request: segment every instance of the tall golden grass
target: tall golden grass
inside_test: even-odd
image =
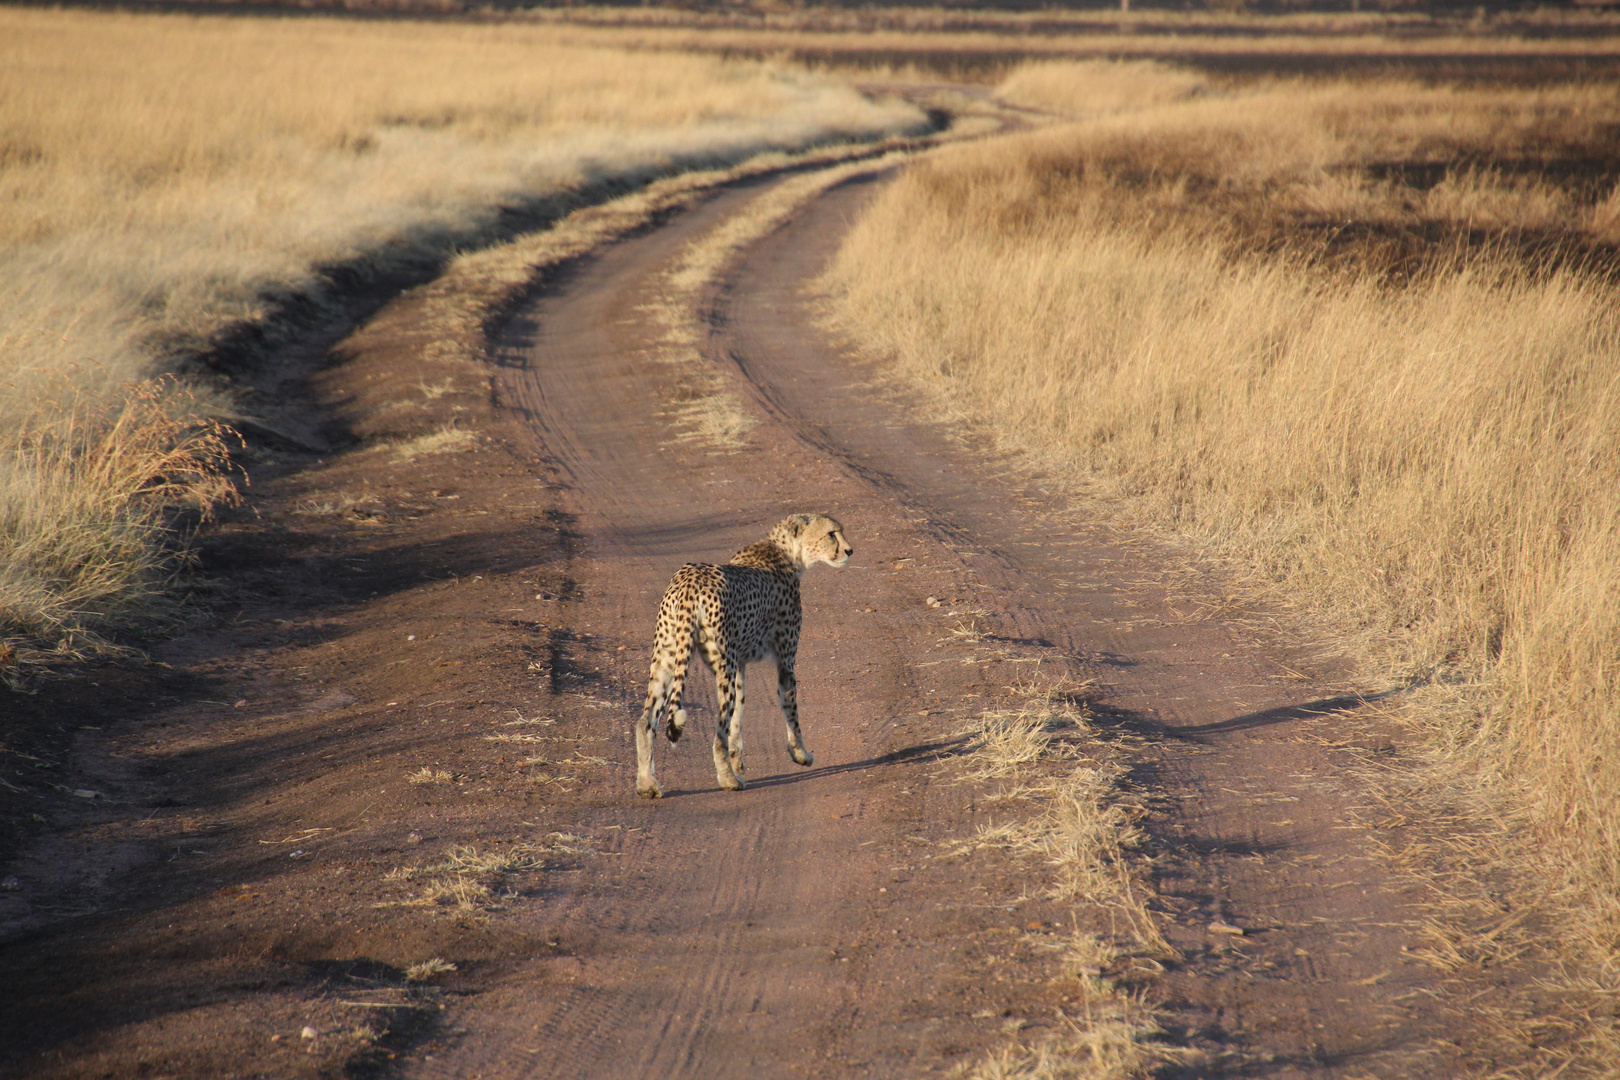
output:
[[[541,195],[661,172],[684,163],[720,164],[755,152],[890,130],[917,122],[909,107],[872,102],[841,84],[758,65],[671,54],[649,56],[569,43],[568,32],[543,28],[231,19],[10,10],[0,13],[0,311],[6,312],[7,373],[32,366],[59,370],[63,356],[93,356],[123,373],[125,353],[140,367],[156,344],[189,347],[209,341],[222,323],[260,316],[290,290],[317,289],[319,265],[358,260],[396,263],[473,242],[506,208]],[[18,337],[19,328],[67,338],[58,353],[34,356],[53,336]]]
[[[0,439],[0,541],[6,558],[0,564],[0,598],[9,633],[54,646],[50,653],[23,652],[4,641],[0,681],[13,681],[35,664],[112,648],[104,632],[133,627],[172,605],[167,586],[177,563],[168,538],[181,513],[205,521],[219,505],[233,502],[237,496],[229,475],[229,451],[219,425],[197,419],[189,393],[172,380],[142,380],[115,394],[89,399],[70,393],[41,402]]]
[[[907,170],[854,227],[828,276],[847,332],[893,357],[895,369],[1069,475],[1103,480],[1138,513],[1246,563],[1259,581],[1320,613],[1370,663],[1426,700],[1445,699],[1443,737],[1452,764],[1508,794],[1554,855],[1587,944],[1613,986],[1620,943],[1620,357],[1620,288],[1614,283],[1617,158],[1609,144],[1620,110],[1614,85],[1564,85],[1532,90],[1433,87],[1399,82],[1273,83],[1224,92],[1176,70],[1102,63],[1019,72],[1003,89],[1013,99],[1092,118],[996,142],[942,151]]]
[[[93,477],[95,468],[30,477],[45,466],[29,433],[54,424],[61,408],[83,408],[76,423],[127,436],[132,430],[115,402],[151,419],[141,381],[249,326],[272,339],[290,300],[318,306],[335,295],[334,267],[364,279],[423,269],[499,235],[502,213],[547,199],[592,198],[684,168],[723,166],[762,153],[919,127],[922,114],[898,101],[874,101],[839,82],[770,65],[664,53],[649,56],[587,43],[561,28],[163,16],[11,9],[0,11],[0,456],[11,477],[0,500],[7,569],[0,591],[0,641],[22,635],[59,645],[57,611],[66,603],[84,630],[123,603],[58,592],[60,580],[31,554],[45,522],[34,503],[63,476]],[[192,401],[203,412],[228,413],[232,404],[200,389]],[[146,573],[130,565],[131,596],[146,595]],[[167,415],[152,432],[183,439]],[[58,443],[87,451],[102,444],[91,438]]]

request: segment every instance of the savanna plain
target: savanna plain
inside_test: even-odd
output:
[[[1378,858],[1428,899],[1408,960],[1434,976],[1417,990],[1470,1017],[1435,1075],[1620,1076],[1620,23],[1586,11],[1473,17],[797,10],[704,12],[581,8],[433,21],[0,9],[0,936],[9,986],[0,1069],[17,1076],[436,1075],[524,956],[555,974],[546,994],[585,994],[558,972],[594,970],[587,946],[524,921],[586,879],[630,889],[628,732],[649,627],[601,623],[613,580],[562,471],[503,396],[499,338],[524,304],[562,289],[604,252],[762,185],[779,185],[671,264],[657,301],[615,316],[645,323],[676,390],[659,454],[729,461],[766,430],[707,341],[714,290],[750,246],[850,179],[879,178],[813,283],[820,332],[917,421],[957,433],[1073,510],[1117,525],[1152,564],[1195,575],[1358,692],[1337,708],[1398,753],[1346,753],[1347,782],[1394,822]],[[1361,1075],[1368,1063],[1222,1052],[1178,1021],[1170,987],[1223,960],[1177,946],[1156,893],[1166,804],[1138,766],[1152,732],[1106,725],[1106,689],[1008,652],[1021,676],[963,683],[959,706],[922,709],[942,788],[996,809],[995,823],[874,826],[871,843],[922,845],[966,869],[934,882],[941,897],[971,878],[1037,914],[972,961],[1022,971],[964,1015],[939,1071],[978,1077]],[[993,618],[941,582],[926,604],[959,614],[941,649],[990,649]],[[860,1061],[827,1058],[814,1075],[861,1075]]]

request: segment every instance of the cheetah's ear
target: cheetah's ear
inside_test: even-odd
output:
[[[812,521],[812,516],[807,514],[799,514],[791,516],[788,520],[791,524],[792,529],[792,533],[795,537],[801,536]]]

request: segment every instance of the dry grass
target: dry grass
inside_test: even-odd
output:
[[[789,7],[728,5],[703,11],[628,7],[536,9],[514,18],[600,30],[616,43],[633,42],[645,48],[713,51],[729,55],[782,56],[892,76],[992,78],[1026,59],[1092,57],[1189,59],[1230,70],[1298,63],[1314,69],[1339,63],[1382,68],[1405,61],[1417,71],[1455,60],[1472,69],[1480,59],[1497,58],[1511,63],[1542,58],[1607,58],[1620,53],[1620,21],[1610,12],[1562,9],[1506,10],[1478,19],[1473,13],[1315,12],[1256,16],[1234,11],[1106,10],[973,11],[957,8]]]
[[[1615,223],[1620,164],[1609,135],[1620,120],[1620,89],[1608,84],[1509,89],[1427,87],[1401,82],[1274,83],[1217,93],[1174,71],[1096,64],[1031,72],[1008,83],[1021,100],[1096,118],[995,143],[944,151],[907,171],[852,232],[830,277],[848,331],[895,359],[895,369],[1075,480],[1100,480],[1139,515],[1235,557],[1259,584],[1321,613],[1393,681],[1422,685],[1450,773],[1506,797],[1552,855],[1543,870],[1566,878],[1571,943],[1619,980],[1620,804],[1620,332]]]
[[[1066,726],[1074,721],[1066,717],[1057,717],[1048,709],[1036,707],[1013,710],[990,710],[975,716],[969,726],[969,748],[974,753],[972,770],[967,774],[977,779],[1001,779],[1014,776],[1048,755],[1051,750],[1055,727]]]
[[[1019,107],[1048,111],[1072,118],[1113,115],[1182,101],[1211,91],[1211,80],[1200,72],[1152,61],[1103,60],[1087,62],[1033,62],[1020,65],[996,88],[997,99]]]
[[[969,1080],[1124,1080],[1144,1076],[1152,1066],[1163,1061],[1165,1056],[1142,1042],[1142,1036],[1155,1030],[1152,1010],[1141,1001],[1113,992],[1088,1000],[1081,1015],[1061,1021],[1061,1030],[1032,1045],[1013,1043],[957,1074]]]
[[[228,447],[218,425],[192,420],[193,397],[169,380],[143,380],[99,401],[71,393],[45,399],[0,432],[0,664],[0,681],[17,681],[30,666],[113,648],[102,635],[110,630],[128,628],[169,610],[168,585],[185,554],[174,542],[176,526],[206,519],[217,505],[234,501],[237,495],[227,473]],[[25,641],[49,646],[48,651],[18,648]]]
[[[464,452],[473,449],[479,440],[475,432],[447,423],[432,431],[400,443],[394,447],[394,460],[400,462],[410,461],[419,457],[439,454]]]
[[[1162,935],[1144,903],[1145,891],[1129,854],[1144,838],[1136,823],[1144,812],[1122,785],[1124,770],[1116,760],[1117,752],[1096,738],[1083,711],[1074,705],[1075,691],[1031,684],[1014,687],[1013,707],[987,710],[966,723],[969,751],[962,779],[1002,784],[993,798],[1008,814],[1002,824],[982,827],[954,852],[963,856],[984,848],[1002,848],[1046,868],[1049,899],[1085,901],[1092,911],[1105,913],[1110,933],[1079,930],[1044,947],[1058,952],[1064,981],[1078,990],[1081,1013],[1064,1017],[1059,1030],[1033,1045],[1016,1042],[960,1073],[975,1080],[1057,1080],[1070,1077],[1119,1078],[1139,1076],[1173,1052],[1151,1041],[1158,1031],[1154,1010],[1141,992],[1122,987],[1113,977],[1126,966],[1136,971],[1177,954]]]
[[[427,982],[440,975],[457,971],[457,965],[446,961],[439,957],[434,957],[408,967],[405,972],[406,979],[410,982]]]
[[[677,368],[681,378],[673,399],[664,404],[677,442],[695,442],[721,452],[737,452],[747,447],[746,436],[757,422],[738,397],[732,383],[699,352],[709,324],[702,302],[703,293],[743,249],[781,226],[799,206],[858,172],[869,172],[896,164],[911,152],[899,148],[875,159],[836,164],[773,184],[741,210],[689,245],[664,276],[658,302],[643,310],[658,328],[654,354],[659,360]]]
[[[452,783],[455,779],[454,773],[446,769],[424,766],[407,776],[408,782],[414,785],[431,785]]]
[[[38,506],[92,504],[122,522],[114,489],[38,497],[59,483],[84,484],[112,468],[61,456],[60,448],[125,454],[87,436],[65,442],[29,434],[66,423],[82,434],[100,428],[149,444],[179,437],[177,412],[147,431],[148,410],[130,387],[249,328],[273,343],[287,316],[317,308],[338,290],[331,268],[362,278],[421,273],[459,248],[497,239],[505,210],[551,215],[669,172],[726,165],[767,152],[900,130],[922,122],[910,105],[871,100],[832,80],[761,64],[670,54],[632,56],[551,27],[485,27],[342,21],[298,22],[10,9],[0,15],[0,397],[0,452],[8,478],[0,511],[8,537],[26,534],[35,549],[86,543],[83,527],[59,541]],[[153,566],[167,564],[159,548],[124,541],[162,531],[118,525],[100,547],[124,552],[111,560],[11,552],[0,587],[0,639],[27,638],[48,647],[79,648],[155,599]],[[197,415],[229,415],[230,400],[197,394]],[[402,453],[443,452],[466,437],[453,432]],[[94,563],[98,580],[80,588],[75,571],[38,568]],[[216,460],[194,443],[193,461]]]
[[[487,231],[502,207],[615,179],[623,182],[684,166],[725,163],[765,150],[897,130],[918,120],[909,106],[872,103],[841,84],[764,66],[677,55],[640,56],[571,42],[566,32],[545,28],[199,19],[10,9],[0,15],[0,159],[1,310],[7,311],[5,375],[61,368],[60,354],[95,357],[116,381],[149,366],[154,348],[189,348],[213,339],[222,325],[262,316],[290,291],[320,290],[316,266],[360,259],[382,264],[436,256]]]
[[[387,882],[415,882],[418,892],[408,899],[381,903],[379,907],[448,907],[467,914],[502,910],[504,900],[515,895],[506,879],[511,875],[543,870],[549,857],[578,854],[587,849],[583,838],[570,834],[550,833],[541,842],[521,844],[503,852],[482,851],[473,846],[455,846],[448,851],[441,862],[426,866],[401,866],[384,875]]]

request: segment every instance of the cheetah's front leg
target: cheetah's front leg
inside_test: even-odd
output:
[[[638,721],[635,727],[637,754],[637,776],[636,789],[638,794],[645,798],[662,798],[663,792],[654,775],[653,750],[655,730],[645,717]]]
[[[779,659],[777,666],[779,701],[786,722],[791,756],[795,762],[803,766],[814,765],[814,755],[805,748],[799,723],[796,695],[796,677],[793,661],[789,659]]]

